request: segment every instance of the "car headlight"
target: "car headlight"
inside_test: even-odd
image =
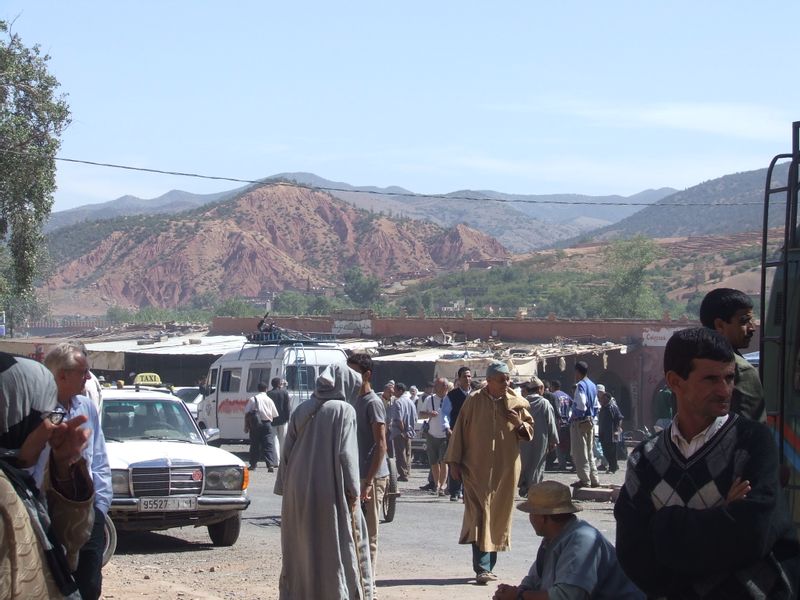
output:
[[[227,491],[237,491],[242,490],[244,486],[245,472],[243,467],[215,467],[206,469],[206,490]]]
[[[112,491],[114,496],[122,497],[126,497],[130,496],[130,491],[129,474],[128,470],[119,470],[115,469],[111,471],[112,485]]]

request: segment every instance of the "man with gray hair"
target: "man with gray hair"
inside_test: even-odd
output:
[[[463,481],[465,509],[459,543],[472,545],[473,567],[477,583],[483,585],[498,578],[493,572],[497,552],[510,548],[510,533],[515,489],[520,472],[519,441],[530,440],[533,434],[533,420],[528,411],[529,402],[509,388],[509,368],[504,362],[494,361],[487,366],[486,386],[468,396],[454,425],[445,458],[454,479]]]
[[[88,418],[85,428],[89,431],[87,444],[81,453],[91,474],[95,490],[94,506],[95,516],[91,537],[81,549],[74,577],[84,600],[95,600],[100,597],[102,586],[102,559],[105,543],[104,523],[112,499],[111,474],[104,435],[101,426],[97,407],[93,400],[82,394],[89,377],[89,370],[85,353],[73,343],[64,342],[57,345],[45,356],[44,364],[52,373],[56,383],[58,403],[66,410],[68,420],[82,415]],[[39,481],[43,475],[44,467],[48,455],[45,451],[36,470],[35,478]]]
[[[97,407],[99,413],[102,411],[102,386],[100,381],[90,370],[84,386],[83,395],[91,399]],[[68,343],[78,349],[88,361],[88,351],[84,343],[77,341],[72,341]]]
[[[425,440],[427,453],[432,477],[434,484],[433,493],[439,496],[446,496],[447,466],[444,462],[445,453],[447,448],[447,439],[446,432],[449,427],[449,423],[442,410],[442,405],[448,390],[448,382],[446,378],[438,378],[434,383],[434,392],[426,398],[419,416],[426,419]]]

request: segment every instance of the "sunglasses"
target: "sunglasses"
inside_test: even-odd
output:
[[[45,411],[41,416],[42,420],[48,420],[51,424],[56,425],[60,425],[65,419],[67,415],[66,411],[62,408],[57,408],[52,411]]]

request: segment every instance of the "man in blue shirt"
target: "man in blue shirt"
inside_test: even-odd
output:
[[[112,497],[111,474],[104,438],[96,405],[90,398],[81,395],[86,381],[90,378],[87,358],[78,347],[69,343],[61,343],[54,347],[45,357],[44,362],[55,378],[59,403],[67,412],[67,420],[83,414],[88,418],[85,428],[90,431],[87,444],[81,453],[92,476],[95,492],[95,518],[94,525],[89,541],[81,548],[77,569],[73,575],[78,585],[83,600],[96,600],[100,597],[102,586],[102,559],[105,542],[104,526],[106,515],[110,506]]]
[[[644,600],[645,596],[627,577],[618,563],[614,547],[596,528],[574,516],[581,509],[573,504],[569,487],[554,481],[545,481],[530,487],[527,500],[516,507],[529,514],[530,521],[537,535],[543,537],[536,559],[529,572],[519,586],[500,584],[493,600],[585,600],[589,598],[615,600]]]
[[[587,363],[579,360],[575,365],[575,373],[576,385],[570,421],[570,429],[571,451],[578,481],[573,484],[574,487],[598,487],[599,483],[594,453],[594,440],[595,436],[594,419],[596,415],[595,406],[597,399],[596,385],[587,377],[589,368]]]

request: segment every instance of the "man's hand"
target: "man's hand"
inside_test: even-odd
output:
[[[500,584],[493,597],[493,600],[516,600],[518,592],[517,586],[513,586],[505,584]]]
[[[516,411],[512,410],[508,410],[506,413],[506,417],[509,422],[513,425],[515,429],[517,429],[522,426],[524,422],[520,416]]]
[[[52,458],[58,472],[57,476],[61,477],[64,473],[69,471],[69,467],[81,458],[81,451],[87,444],[91,431],[80,427],[89,420],[84,414],[73,418],[55,427],[50,436],[50,442]]]
[[[57,426],[45,419],[42,423],[31,432],[24,441],[18,453],[17,459],[20,466],[24,468],[30,467],[36,464],[42,451],[49,440],[53,431]]]
[[[362,502],[366,502],[372,498],[373,485],[372,481],[365,480],[361,487],[360,498]]]
[[[739,477],[736,477],[725,499],[724,503],[725,507],[729,505],[733,502],[745,498],[747,494],[751,491],[751,488],[749,480],[743,480]]]
[[[557,444],[555,443],[549,443],[548,446],[548,452],[550,452],[553,450],[557,447]]]
[[[461,480],[461,469],[459,464],[453,463],[449,463],[450,470],[450,474],[453,479],[459,481]]]

